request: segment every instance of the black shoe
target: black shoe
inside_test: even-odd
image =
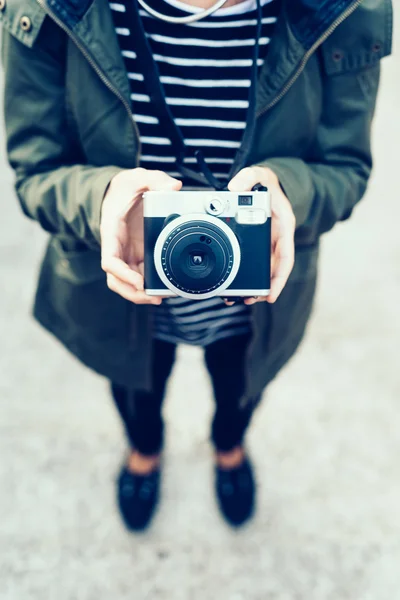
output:
[[[160,477],[160,471],[156,470],[148,475],[137,475],[131,472],[124,466],[119,476],[117,484],[117,488],[118,502],[121,515],[128,529],[135,531],[141,531],[147,528],[154,514],[159,499]]]
[[[216,467],[215,472],[216,473],[215,482],[216,493],[220,509],[226,520],[233,526],[238,527],[242,525],[252,517],[255,509],[255,497],[256,487],[254,479],[253,470],[249,459],[245,458],[243,463],[239,467],[228,470]]]

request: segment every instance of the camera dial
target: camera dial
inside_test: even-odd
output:
[[[205,205],[205,209],[207,213],[214,216],[218,216],[222,214],[226,209],[227,202],[217,196],[212,196],[207,198]]]

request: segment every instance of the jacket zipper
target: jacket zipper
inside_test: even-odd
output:
[[[257,112],[256,119],[269,110],[279,102],[290,89],[297,80],[303,71],[310,58],[321,44],[327,39],[340,24],[348,18],[362,2],[364,0],[356,0],[353,4],[346,9],[329,27],[318,39],[306,53],[303,57],[297,70],[286,84],[278,95],[266,106]]]
[[[342,13],[318,39],[304,55],[298,68],[291,78],[282,89],[280,93],[267,105],[257,112],[256,119],[269,110],[281,100],[297,80],[303,71],[310,58],[321,44],[327,39],[336,28],[350,16],[362,2],[364,0],[357,0]],[[246,351],[245,362],[245,389],[244,396],[248,397],[249,381],[249,362],[251,355],[252,349],[255,343],[254,328],[253,330],[253,334]],[[252,322],[254,319],[254,313],[252,310],[253,315]],[[268,309],[272,309],[270,305]]]
[[[139,131],[129,104],[119,90],[112,84],[85,47],[73,33],[68,28],[54,13],[46,4],[45,0],[36,0],[40,6],[56,23],[68,36],[74,43],[99,77],[109,90],[123,103],[133,127],[135,135],[137,139],[138,146],[137,159],[137,164],[139,164],[141,149],[141,145]]]

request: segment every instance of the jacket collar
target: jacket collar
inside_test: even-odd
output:
[[[49,8],[59,19],[63,21],[68,28],[73,29],[77,23],[81,20],[95,0],[46,0],[46,3]]]
[[[356,0],[284,0],[283,12],[272,40],[260,80],[256,110],[259,111],[269,104],[280,92],[297,69],[305,54],[321,36]],[[126,101],[130,104],[130,93],[124,65],[110,15],[108,0],[43,0],[51,13],[74,37],[77,41],[116,89],[125,97]]]
[[[130,89],[125,67],[117,37],[115,32],[108,0],[41,0],[45,7],[47,12],[71,37],[85,56],[96,69],[125,100],[126,104],[130,105]]]
[[[294,36],[306,50],[312,46],[325,30],[352,4],[354,0],[285,0],[285,6],[287,19]],[[88,11],[92,4],[100,4],[95,0],[46,0],[47,5],[52,12],[69,28],[73,29]]]
[[[353,0],[286,0],[286,13],[288,22],[294,36],[304,48],[306,51],[310,48],[339,16],[347,10],[354,2]]]
[[[260,113],[279,95],[301,66],[306,54],[312,47],[346,11],[357,3],[357,0],[285,0],[283,7],[283,13],[278,21],[268,52],[267,59],[263,68],[259,82],[256,112]]]

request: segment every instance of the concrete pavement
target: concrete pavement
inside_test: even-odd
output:
[[[374,139],[376,166],[369,192],[350,222],[340,225],[324,239],[321,274],[316,309],[301,351],[270,388],[250,433],[249,444],[256,465],[259,483],[259,502],[257,518],[241,532],[232,532],[218,516],[212,492],[211,452],[207,440],[212,407],[210,386],[199,349],[182,348],[169,389],[166,410],[168,434],[162,506],[149,533],[135,537],[124,532],[115,509],[113,481],[125,451],[121,428],[108,396],[106,383],[83,367],[28,316],[45,236],[36,225],[22,216],[12,191],[12,178],[2,155],[0,177],[2,204],[0,231],[1,310],[0,407],[0,600],[188,600],[400,600],[400,525],[399,342],[400,252],[399,237],[400,207],[398,200],[400,120],[400,54],[385,62]]]

